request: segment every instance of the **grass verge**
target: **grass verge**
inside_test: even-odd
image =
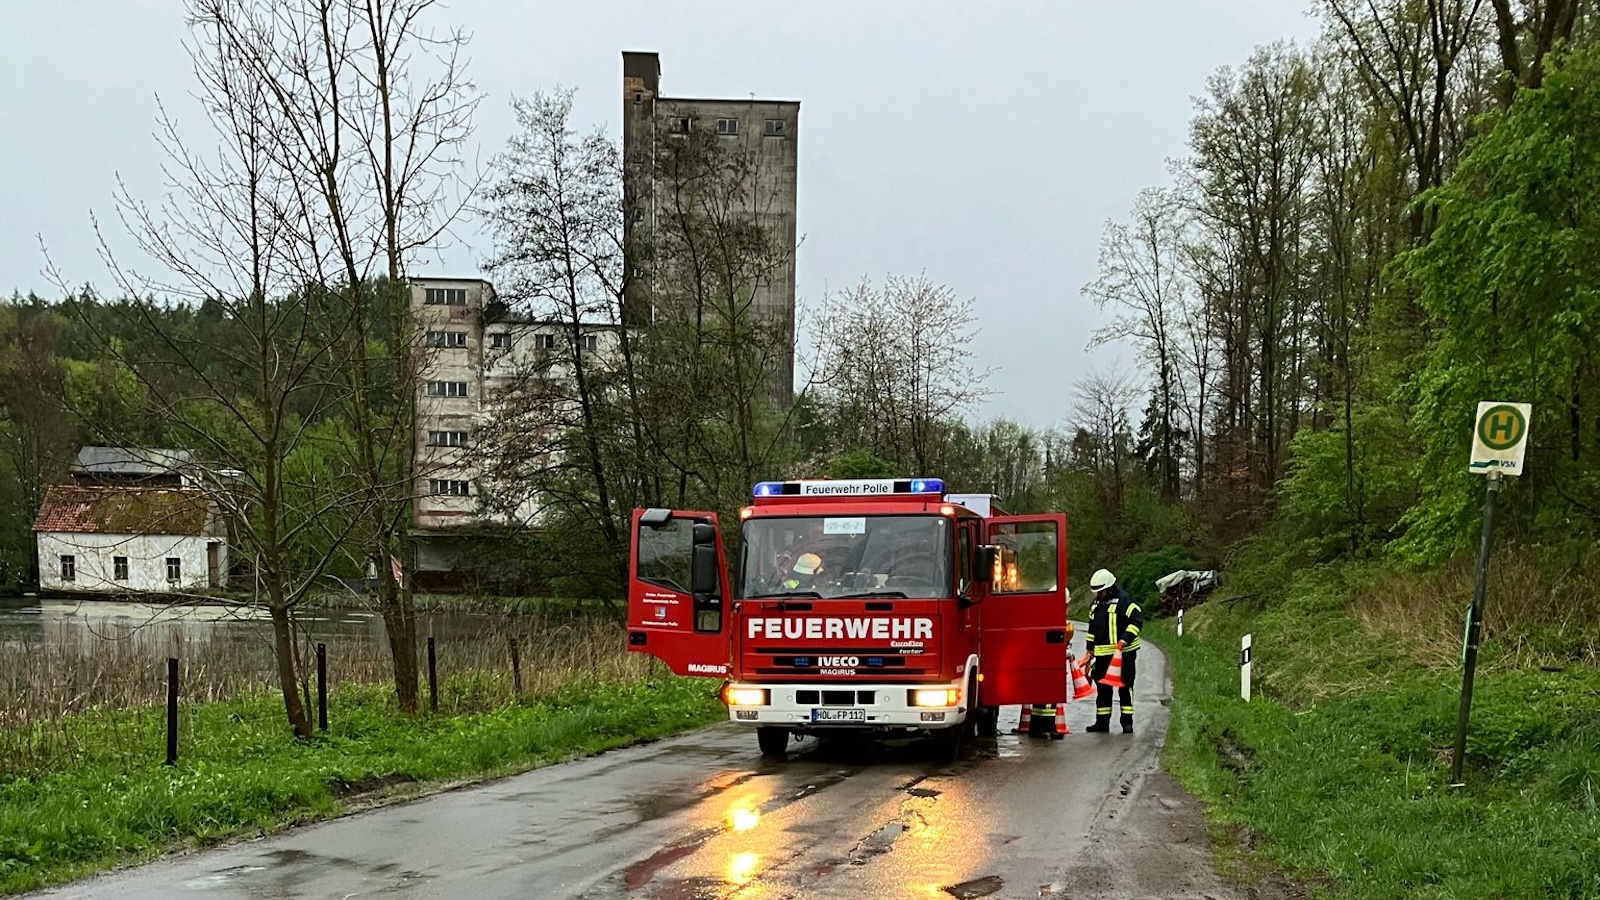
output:
[[[265,695],[202,705],[194,711],[177,767],[163,766],[165,739],[159,716],[128,717],[115,731],[139,745],[144,767],[96,763],[30,776],[0,774],[0,893],[18,893],[187,846],[204,845],[332,816],[403,784],[418,789],[458,780],[500,776],[709,724],[725,715],[706,680],[669,678],[646,682],[579,682],[542,697],[481,712],[406,718],[393,709],[392,692],[381,686],[348,688],[336,694],[338,715],[327,734],[308,741],[294,741],[283,726],[281,700]],[[122,712],[86,715],[127,716]]]
[[[1426,660],[1359,621],[1339,595],[1338,573],[1324,572],[1295,585],[1270,608],[1214,603],[1188,611],[1183,639],[1163,620],[1145,631],[1165,650],[1173,668],[1173,710],[1164,765],[1205,802],[1220,831],[1239,833],[1227,868],[1250,870],[1252,854],[1263,853],[1292,877],[1314,886],[1315,895],[1343,898],[1600,898],[1600,670],[1582,663],[1543,667],[1490,658],[1477,679],[1464,788],[1448,787],[1459,694],[1459,668]],[[1253,632],[1254,698],[1248,706],[1239,699],[1239,636]]]

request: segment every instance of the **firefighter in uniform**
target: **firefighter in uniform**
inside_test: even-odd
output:
[[[1055,723],[1056,707],[1052,705],[1031,704],[1029,708],[1030,717],[1028,735],[1032,737],[1038,737],[1055,740],[1061,739],[1065,737],[1057,732]]]
[[[1115,575],[1104,568],[1094,573],[1090,581],[1093,597],[1086,644],[1093,661],[1091,679],[1096,682],[1097,692],[1096,722],[1086,730],[1093,732],[1109,732],[1112,712],[1113,687],[1100,683],[1109,668],[1112,657],[1119,649],[1122,653],[1122,679],[1125,685],[1119,691],[1122,733],[1133,732],[1133,686],[1135,678],[1137,652],[1141,645],[1140,632],[1144,619],[1141,608],[1134,598],[1116,584]]]
[[[789,591],[800,590],[814,590],[817,578],[821,575],[823,568],[821,557],[814,553],[807,552],[801,554],[795,561],[788,577],[782,583],[782,588]]]

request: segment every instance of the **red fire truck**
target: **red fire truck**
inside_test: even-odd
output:
[[[939,478],[765,482],[755,485],[753,503],[740,511],[739,558],[731,585],[725,547],[714,513],[660,509],[636,510],[633,516],[628,649],[652,654],[678,674],[725,678],[722,694],[732,720],[755,727],[763,754],[783,756],[792,736],[854,730],[893,736],[928,731],[946,757],[956,754],[964,737],[994,733],[999,705],[1065,701],[1068,645],[1066,523],[1064,514],[1006,516],[992,494],[948,494]]]

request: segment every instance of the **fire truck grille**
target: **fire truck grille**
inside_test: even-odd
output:
[[[813,705],[822,704],[834,706],[871,705],[875,703],[875,691],[827,690],[823,691],[811,690],[796,691],[795,702],[802,705]]]

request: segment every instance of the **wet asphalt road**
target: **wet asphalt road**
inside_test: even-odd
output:
[[[1140,720],[1135,735],[1084,733],[1093,716],[1093,698],[1069,705],[1070,736],[1058,742],[1004,735],[972,745],[951,766],[934,763],[929,748],[912,741],[899,746],[804,741],[785,763],[763,762],[752,733],[728,725],[255,840],[101,877],[38,896],[108,900],[165,900],[187,896],[248,900],[271,898],[574,898],[658,900],[713,898],[1039,898],[1234,897],[1213,873],[1198,809],[1156,766],[1167,723],[1166,662],[1153,647],[1141,652],[1136,700]]]

